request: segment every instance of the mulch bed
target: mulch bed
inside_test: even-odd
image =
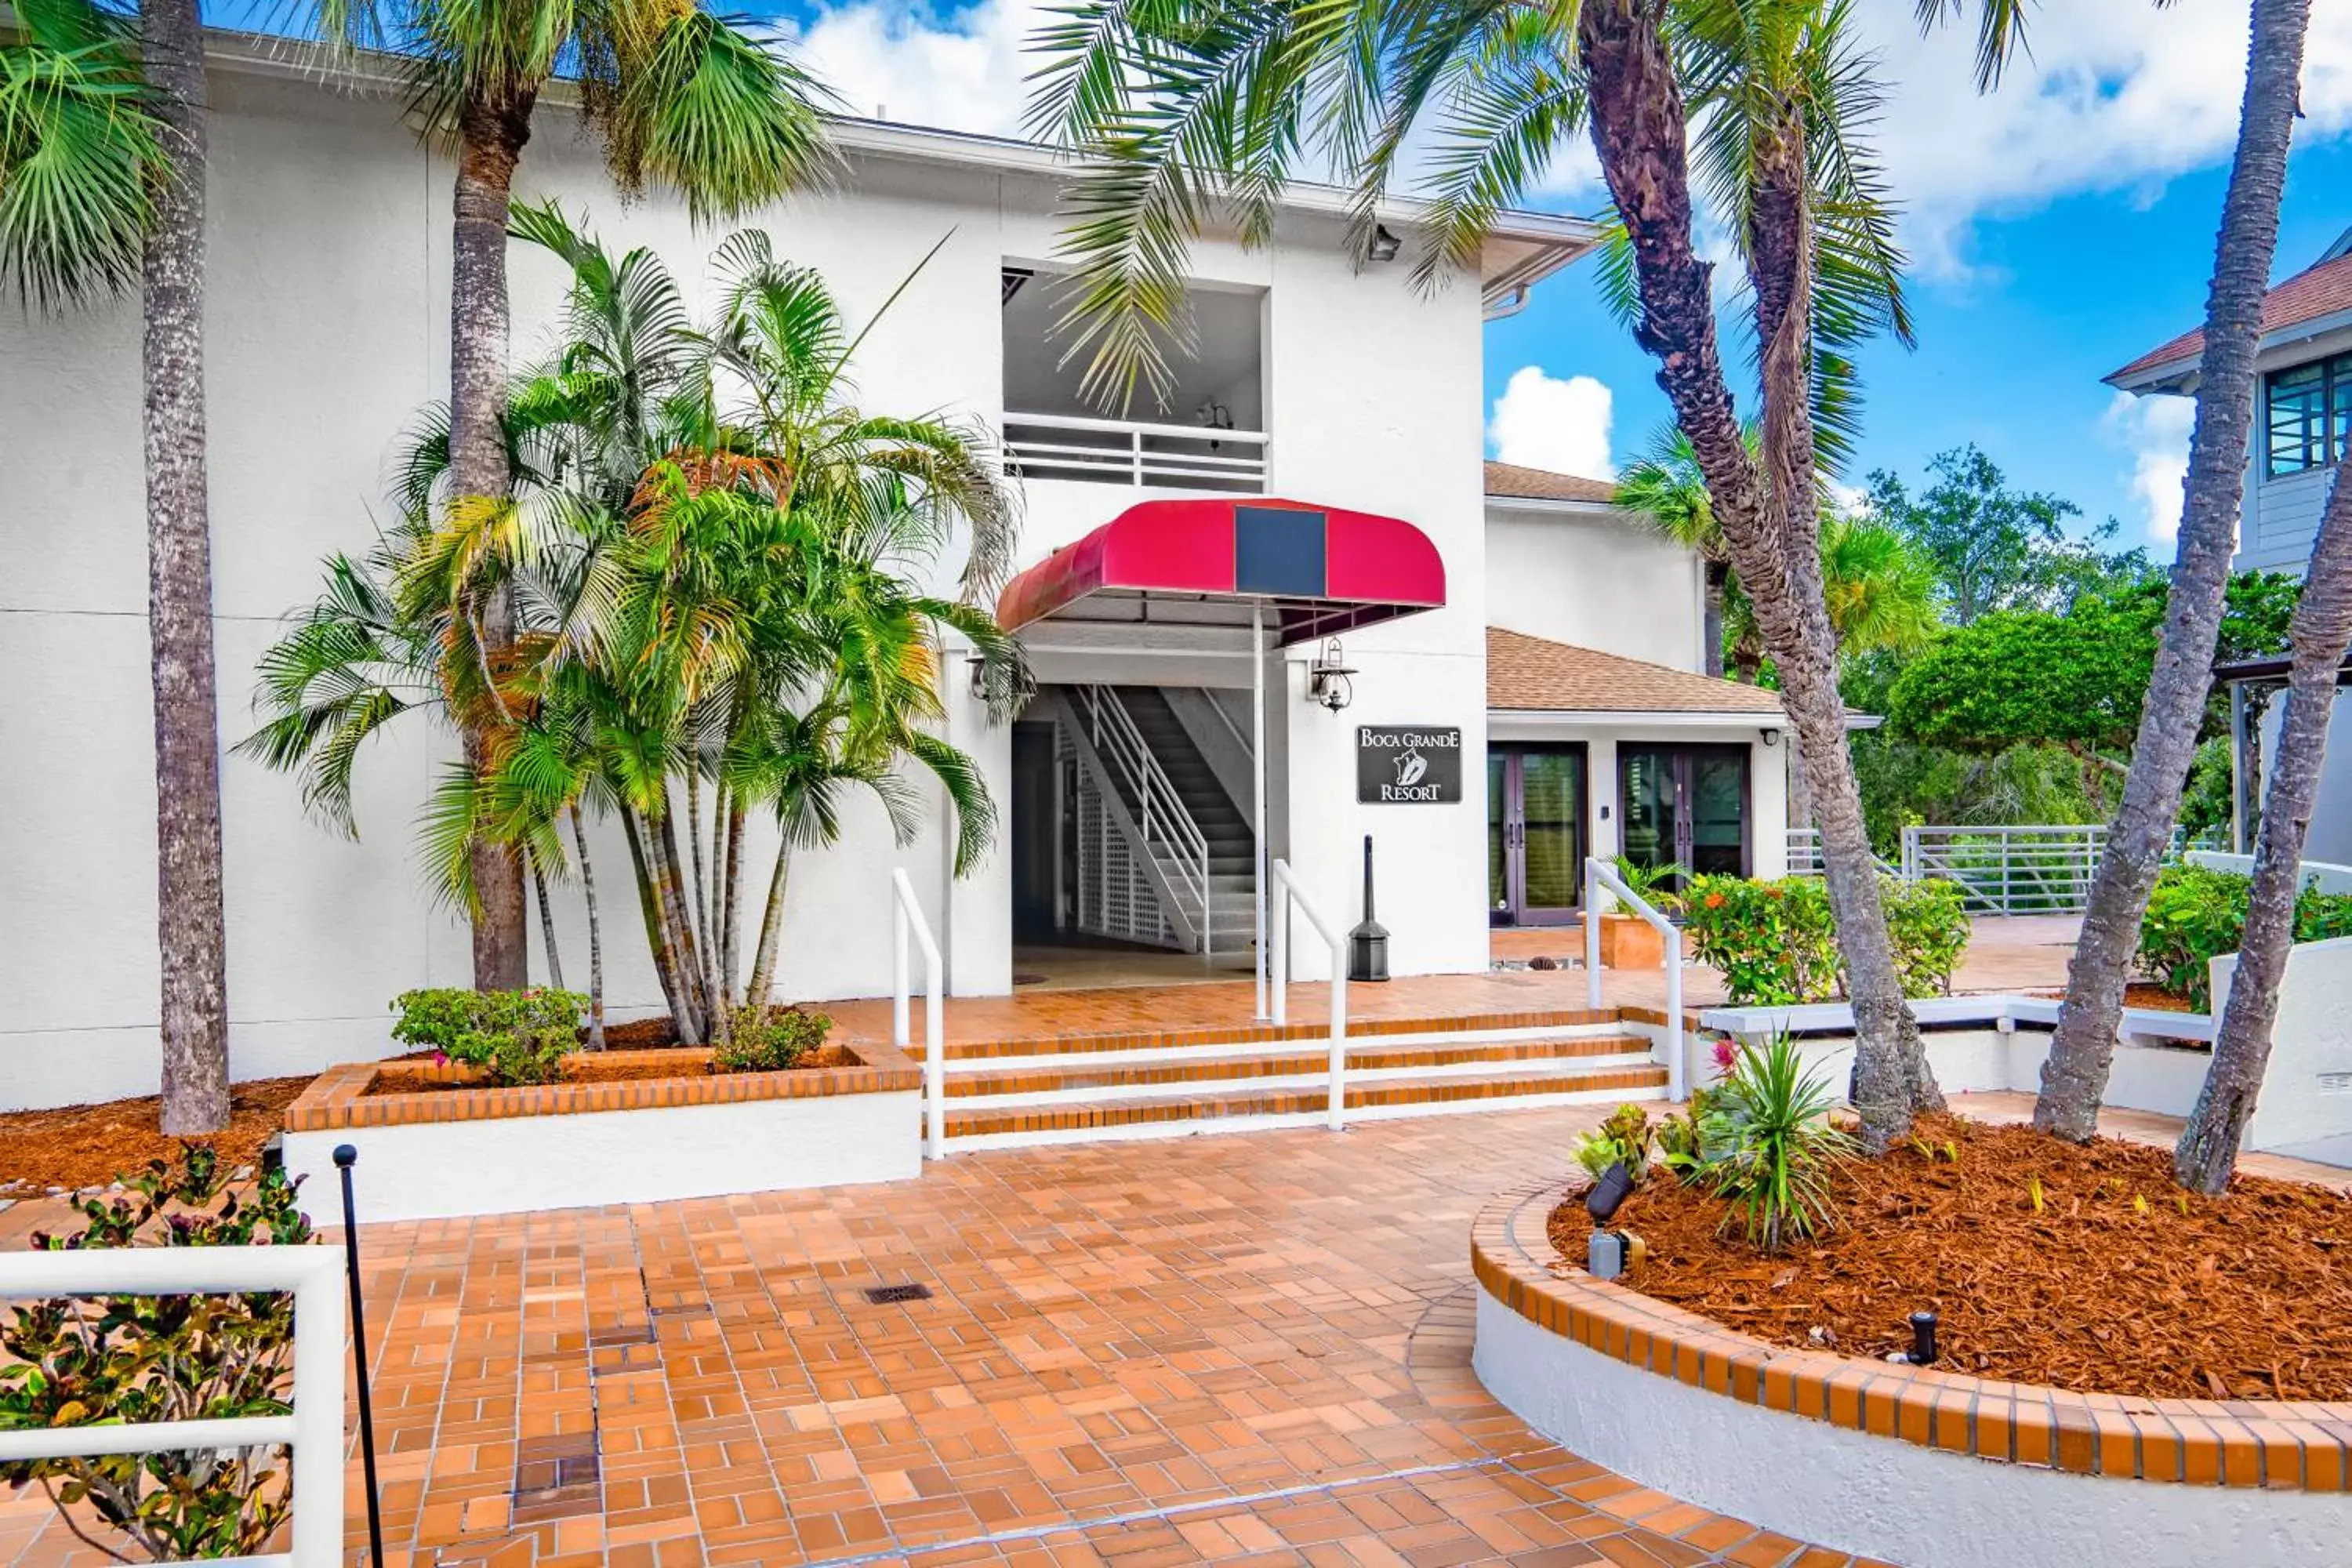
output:
[[[160,1097],[147,1096],[95,1104],[0,1114],[0,1198],[36,1196],[52,1187],[73,1189],[103,1185],[142,1170],[151,1160],[176,1158],[181,1142],[160,1133]],[[283,1127],[285,1108],[313,1080],[310,1075],[236,1083],[231,1091],[231,1124],[226,1132],[208,1139],[227,1170],[258,1165],[264,1142]]]
[[[2164,1011],[2192,1012],[2196,1009],[2189,998],[2147,982],[2127,983],[2124,1003],[2127,1006]]]
[[[583,1052],[566,1058],[562,1076],[565,1082],[610,1083],[719,1075],[699,1049],[679,1048],[670,1060],[617,1062],[594,1052]],[[435,1092],[469,1092],[483,1085],[433,1079],[415,1070],[388,1065],[370,1084],[363,1097]],[[862,1065],[859,1058],[845,1047],[829,1047],[805,1054],[789,1071]],[[656,1047],[608,1045],[608,1049],[648,1050]]]
[[[2105,1139],[2079,1148],[2018,1127],[1930,1116],[1917,1129],[1930,1153],[1911,1145],[1845,1166],[1836,1183],[1841,1224],[1820,1238],[1769,1258],[1750,1247],[1738,1227],[1718,1235],[1726,1203],[1658,1173],[1623,1205],[1612,1226],[1639,1233],[1649,1255],[1622,1282],[1766,1342],[1874,1359],[1910,1345],[1909,1313],[1936,1310],[1945,1369],[2074,1391],[2159,1397],[2352,1400],[2352,1199],[2320,1186],[2241,1175],[2222,1199],[2182,1194],[2170,1179],[2170,1151]],[[1552,1214],[1549,1234],[1565,1258],[1581,1266],[1591,1222],[1573,1198]]]

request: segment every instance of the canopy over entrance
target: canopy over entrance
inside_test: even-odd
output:
[[[996,618],[1009,631],[1044,621],[1246,628],[1262,610],[1279,646],[1289,646],[1444,605],[1444,571],[1436,548],[1418,528],[1400,519],[1270,498],[1152,500],[1139,503],[1013,579],[1000,596]]]

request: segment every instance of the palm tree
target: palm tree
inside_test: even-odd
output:
[[[1413,146],[1430,204],[1417,275],[1430,281],[1474,261],[1495,212],[1533,186],[1551,155],[1589,131],[1624,236],[1618,253],[1638,310],[1635,338],[1656,360],[1735,570],[1755,605],[1814,786],[1830,890],[1852,983],[1859,1048],[1855,1089],[1867,1142],[1881,1149],[1907,1128],[1914,1108],[1941,1105],[1895,972],[1845,739],[1832,628],[1821,585],[1815,476],[1854,417],[1845,346],[1875,331],[1904,331],[1896,251],[1881,180],[1860,135],[1877,102],[1867,58],[1853,47],[1846,0],[1603,0],[1569,11],[1529,11],[1452,0],[1410,6],[1181,0],[1141,13],[1113,0],[1086,0],[1042,37],[1057,58],[1045,68],[1032,119],[1085,151],[1067,247],[1076,263],[1076,346],[1090,353],[1087,384],[1101,397],[1165,382],[1163,342],[1181,339],[1182,270],[1188,240],[1211,215],[1229,215],[1245,242],[1265,239],[1294,163],[1314,156],[1357,180],[1358,235],[1369,237],[1390,179]],[[1693,237],[1693,156],[1708,199],[1729,220],[1745,279],[1762,401],[1757,449],[1748,447],[1720,353],[1711,273]],[[2014,35],[2007,21],[1992,37],[1998,53]]]
[[[2266,1071],[2282,979],[2294,941],[2296,907],[2303,889],[2301,857],[2325,763],[2337,679],[2352,634],[2352,484],[2346,483],[2347,464],[2336,468],[2293,618],[2291,675],[2263,809],[2249,901],[2238,961],[2209,1070],[2195,1108],[2177,1143],[2173,1170],[2180,1184],[2213,1194],[2226,1190]]]
[[[450,508],[497,510],[510,495],[502,407],[509,383],[509,307],[506,258],[512,177],[531,132],[536,107],[561,73],[578,79],[582,107],[625,195],[653,180],[681,192],[696,221],[737,215],[827,174],[834,165],[819,110],[830,95],[778,47],[695,5],[676,0],[499,0],[484,6],[450,0],[318,0],[321,31],[346,42],[386,44],[405,58],[414,106],[431,137],[456,152],[446,483]],[[523,984],[526,951],[522,863],[504,845],[476,844],[475,984],[491,989]],[[483,605],[483,630],[493,646],[511,640],[517,612],[508,592],[493,591]],[[462,730],[470,761],[482,766],[490,739],[472,721]]]
[[[203,336],[205,138],[202,26],[195,0],[146,0],[136,29],[83,0],[29,0],[16,8],[21,33],[0,49],[0,268],[25,300],[55,310],[142,288],[143,442],[150,573],[149,627],[155,747],[163,1131],[179,1136],[221,1131],[228,1118],[228,1059],[217,729],[211,595]]]
[[[2238,140],[2224,202],[2204,328],[2183,511],[2164,624],[2123,795],[2095,877],[2034,1113],[2037,1128],[2078,1142],[2092,1137],[2116,1045],[2128,966],[2137,947],[2141,921],[2180,807],[2210,681],[2242,493],[2252,421],[2263,303],[2273,261],[2309,13],[2309,0],[2252,0],[2248,66]]]

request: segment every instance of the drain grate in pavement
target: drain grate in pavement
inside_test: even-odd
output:
[[[897,1304],[931,1299],[932,1293],[928,1286],[920,1283],[902,1283],[866,1288],[864,1293],[870,1303],[877,1304]]]

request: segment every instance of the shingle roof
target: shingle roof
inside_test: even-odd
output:
[[[2352,310],[2352,253],[2325,260],[2281,282],[2264,296],[2262,328],[2265,334]],[[2108,383],[2116,383],[2162,366],[2192,361],[2202,353],[2202,328],[2189,331],[2105,377]]]
[[[1778,692],[1490,626],[1486,632],[1488,710],[1570,712],[1717,712],[1750,716],[1780,714],[1782,710]]]
[[[1485,492],[1491,497],[1608,503],[1614,498],[1615,487],[1611,481],[1585,478],[1490,460],[1485,463]]]

